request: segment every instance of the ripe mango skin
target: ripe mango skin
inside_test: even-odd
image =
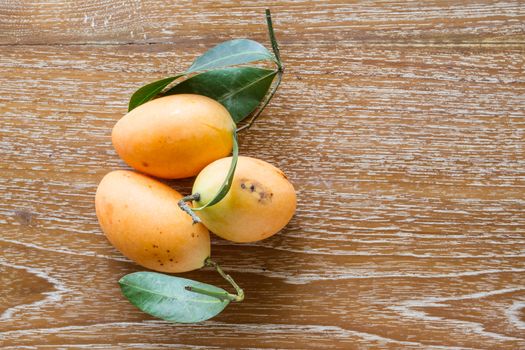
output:
[[[232,134],[236,126],[227,109],[218,102],[208,97],[192,94],[179,94],[154,99],[132,110],[118,121],[112,130],[112,142],[119,156],[130,166],[143,173],[162,178],[174,179],[196,176],[206,165],[231,153],[233,143]]]
[[[296,210],[296,194],[293,186],[287,179],[283,172],[269,163],[250,157],[240,156],[238,162],[230,191],[219,203],[196,212],[206,227],[212,232],[225,239],[236,242],[254,242],[270,237],[279,231],[289,222]],[[196,179],[193,188],[193,193],[198,193],[202,196],[195,206],[201,206],[210,200],[219,189],[229,169],[232,157],[228,157],[215,161],[202,170]]]
[[[210,256],[210,242],[209,231],[201,224],[192,225],[192,219],[178,207],[177,203],[182,198],[181,194],[158,181],[132,171],[118,170],[109,173],[103,178],[98,187],[95,198],[96,213],[101,227],[110,242],[114,246],[127,257],[140,265],[150,269],[163,272],[176,273],[190,271],[203,267],[205,259]]]

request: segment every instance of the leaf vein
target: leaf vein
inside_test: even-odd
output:
[[[274,75],[278,72],[274,71],[273,71],[272,72],[263,76],[244,86],[239,89],[234,90],[227,93],[219,97],[218,98],[219,102],[227,99],[234,95],[235,95],[244,90],[258,83],[263,80],[272,75]]]
[[[262,53],[259,51],[246,51],[236,54],[234,54],[224,57],[210,61],[202,65],[196,70],[195,69],[191,67],[188,71],[189,72],[194,72],[198,70],[204,69],[214,63],[227,60],[233,57],[241,56],[245,55],[254,54],[260,54],[272,59],[274,58],[270,55]],[[257,60],[261,60],[263,59],[259,59]]]
[[[164,297],[169,299],[173,299],[183,301],[181,300],[189,301],[207,303],[221,303],[223,302],[218,299],[219,301],[212,300],[196,299],[185,299],[187,298],[182,299],[164,294],[154,291],[142,288],[138,286],[126,283],[127,282],[120,282],[120,284],[132,288],[148,293],[159,296]]]

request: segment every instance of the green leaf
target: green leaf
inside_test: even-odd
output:
[[[263,60],[276,62],[275,57],[262,45],[255,41],[247,39],[234,39],[222,43],[212,48],[196,59],[192,65],[185,73],[159,80],[146,85],[138,89],[132,96],[129,102],[128,108],[128,112],[152,99],[159,94],[173,81],[183,76],[194,72],[213,69]]]
[[[228,294],[225,290],[211,285],[187,279],[151,272],[135,272],[127,275],[120,279],[119,282],[122,292],[129,301],[143,311],[151,315],[171,322],[186,323],[191,323],[200,322],[211,318],[220,313],[231,302],[227,299],[223,299],[186,290],[186,287],[193,287],[197,289],[208,291],[213,294],[224,295]]]
[[[228,68],[209,71],[196,75],[178,84],[166,91],[165,95],[185,93],[193,93],[207,96],[218,101],[227,108],[235,122],[238,123],[247,117],[260,103],[268,91],[277,72],[278,71],[252,67],[238,67],[234,68]]]
[[[175,76],[159,80],[146,85],[140,88],[134,93],[130,99],[128,107],[128,112],[154,98],[158,94],[166,87],[172,82],[185,74],[180,74]]]
[[[225,67],[252,62],[262,60],[271,61],[275,61],[275,57],[262,45],[255,41],[247,39],[234,39],[222,43],[212,48],[196,59],[186,73]]]
[[[211,206],[219,202],[226,196],[230,189],[232,184],[235,171],[238,159],[239,151],[236,131],[233,134],[233,144],[232,159],[229,170],[225,179],[223,183],[216,194],[210,201],[199,207],[192,208],[193,211],[197,211],[202,210],[207,207]]]

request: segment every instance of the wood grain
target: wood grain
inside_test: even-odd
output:
[[[230,37],[246,37],[265,38],[262,14],[266,5],[254,0],[195,1],[145,0],[61,0],[51,1],[19,0],[15,2],[9,1],[0,7],[0,43],[15,44],[55,44],[92,43],[97,44],[120,43],[177,43],[189,42],[206,48],[209,41],[222,41]],[[462,2],[435,0],[421,2],[416,0],[396,1],[300,0],[286,0],[277,2],[270,2],[275,19],[281,41],[335,42],[342,41],[353,41],[361,43],[451,43],[455,44],[468,43],[487,44],[500,42],[522,44],[525,39],[525,7],[521,1],[501,1],[481,0]]]
[[[117,1],[23,2],[0,4],[0,153],[0,338],[0,347],[8,349],[29,348],[159,349],[163,348],[396,349],[525,349],[525,45],[524,8],[519,1],[425,2],[315,2],[297,1],[281,2],[272,8],[287,70],[281,88],[256,126],[240,136],[241,153],[262,158],[284,169],[298,189],[299,206],[296,216],[282,233],[255,244],[233,244],[214,237],[212,249],[214,257],[247,290],[246,302],[231,306],[215,319],[196,325],[172,325],[144,315],[121,297],[116,281],[124,274],[141,269],[112,249],[97,225],[93,201],[97,183],[110,169],[125,168],[110,144],[111,127],[125,113],[128,96],[141,84],[184,70],[200,52],[227,38],[248,36],[267,43],[258,2],[179,2]],[[214,272],[202,269],[183,276],[227,287]],[[169,182],[183,193],[189,193],[192,179]]]

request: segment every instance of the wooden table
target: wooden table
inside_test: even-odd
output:
[[[112,1],[108,0],[46,1],[19,0],[0,3],[0,168],[0,346],[6,349],[236,348],[323,349],[383,348],[397,349],[525,349],[525,4],[520,1],[287,1],[270,3],[286,69],[281,89],[254,128],[240,136],[241,153],[269,161],[286,171],[298,190],[299,205],[296,216],[283,232],[263,242],[236,245],[214,237],[213,256],[244,288],[248,297],[208,322],[191,325],[170,324],[145,315],[122,298],[116,281],[124,274],[141,269],[111,247],[99,228],[94,209],[94,195],[98,182],[107,171],[127,167],[114,153],[110,138],[111,127],[125,113],[129,95],[140,85],[184,70],[196,56],[218,43],[231,38],[248,37],[267,44],[263,4],[257,1]],[[183,276],[227,287],[217,274],[203,269]],[[171,183],[183,193],[189,193],[192,179]]]

